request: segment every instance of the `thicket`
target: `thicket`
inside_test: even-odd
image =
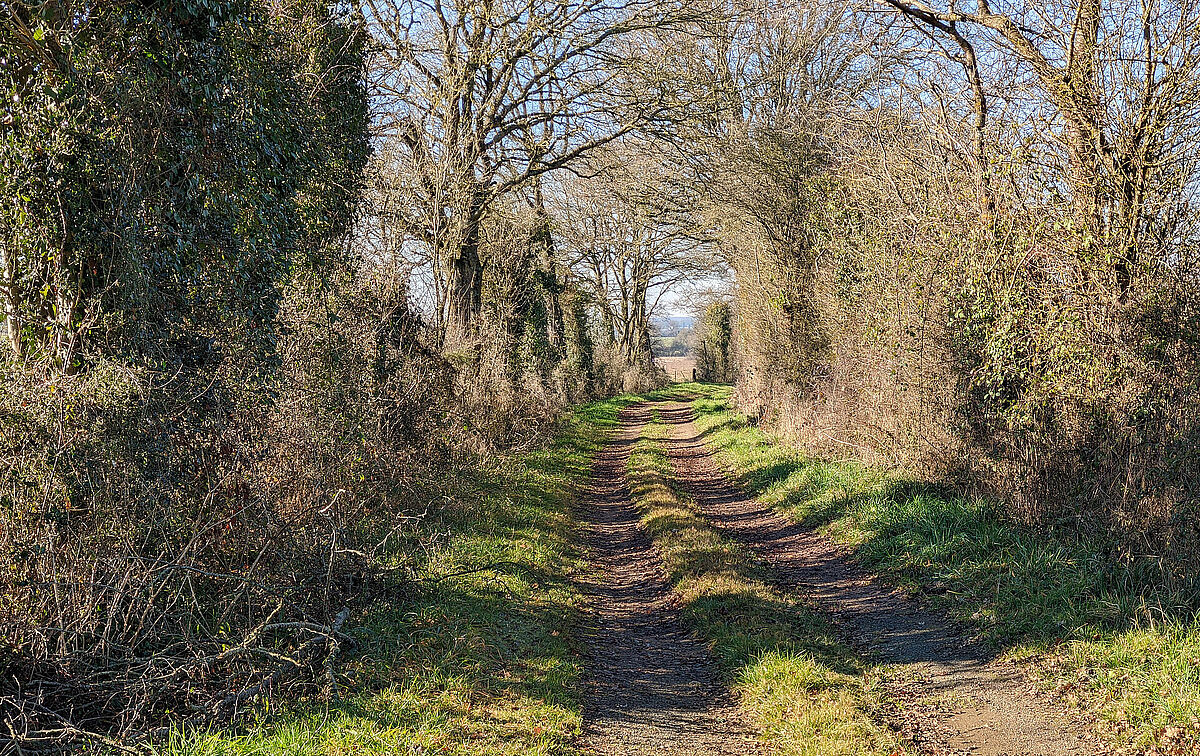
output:
[[[173,713],[201,720],[225,717],[303,670],[311,680],[346,640],[336,628],[358,557],[341,544],[362,542],[360,510],[379,493],[366,479],[399,468],[384,450],[400,441],[382,406],[404,395],[386,350],[404,348],[404,309],[376,321],[369,283],[356,282],[341,240],[353,218],[368,150],[362,26],[319,3],[114,3],[82,9],[68,3],[5,4],[5,106],[0,145],[2,288],[9,345],[2,365],[0,543],[0,708],[14,745],[51,748],[94,731],[99,738],[145,732]]]
[[[420,207],[423,173],[410,160],[397,162],[394,123],[412,115],[389,99],[378,72],[397,44],[372,15],[321,0],[0,3],[0,302],[6,346],[0,352],[0,740],[25,752],[89,742],[121,747],[162,736],[170,726],[225,724],[280,697],[338,695],[338,660],[355,649],[348,617],[374,599],[402,596],[410,581],[424,511],[450,500],[447,471],[494,452],[537,443],[564,405],[610,390],[625,368],[606,368],[608,344],[595,302],[555,245],[561,229],[544,209],[535,175],[478,177],[488,196],[457,235],[425,237],[410,212]],[[520,22],[499,7],[458,5],[461,23]],[[528,119],[538,99],[517,82],[502,106]],[[461,257],[465,247],[473,267],[465,293]],[[640,374],[658,380],[646,359]]]
[[[1196,4],[1083,1],[1060,5],[1015,2],[998,7],[889,2],[869,13],[851,3],[804,2],[792,11],[744,14],[689,50],[692,87],[719,103],[741,95],[719,123],[695,129],[691,137],[699,148],[686,166],[705,180],[710,211],[736,279],[735,354],[741,407],[821,450],[906,464],[992,492],[1022,522],[1089,533],[1110,542],[1114,559],[1161,562],[1163,579],[1191,596],[1200,552],[1197,523],[1199,395],[1196,253]]]
[[[732,358],[733,316],[733,306],[729,302],[718,300],[710,303],[704,308],[695,330],[692,350],[696,359],[697,378],[701,381],[715,383],[731,383],[734,379],[734,363]]]

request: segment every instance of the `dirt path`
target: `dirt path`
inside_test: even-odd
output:
[[[645,404],[624,410],[620,429],[596,460],[591,489],[583,504],[595,584],[590,586],[598,615],[598,626],[589,640],[593,667],[589,705],[585,713],[585,745],[598,756],[712,756],[761,754],[753,732],[743,723],[705,647],[685,633],[678,620],[660,558],[640,528],[625,476],[631,449],[649,415]]]
[[[691,408],[686,404],[665,403],[658,406],[661,418],[673,427],[668,451],[681,484],[695,499],[701,511],[727,533],[751,547],[772,568],[781,586],[830,610],[857,643],[874,653],[881,661],[896,665],[897,677],[910,681],[898,693],[908,708],[905,725],[924,752],[979,756],[1084,756],[1105,751],[1060,708],[1034,691],[1012,665],[994,662],[983,648],[967,642],[944,617],[922,608],[912,599],[879,583],[848,562],[828,539],[794,524],[730,484],[693,425]]]

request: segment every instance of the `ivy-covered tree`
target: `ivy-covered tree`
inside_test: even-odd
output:
[[[332,295],[357,269],[344,241],[353,223],[369,148],[363,22],[352,9],[321,0],[29,0],[0,3],[0,364],[0,713],[0,730],[22,747],[110,737],[139,740],[180,710],[203,722],[237,715],[252,695],[230,696],[220,683],[204,690],[189,674],[147,685],[146,660],[186,666],[214,658],[225,638],[261,625],[267,601],[250,586],[289,586],[317,559],[326,571],[329,550],[304,517],[329,489],[364,507],[347,489],[396,483],[390,461],[425,417],[395,400],[406,367],[419,363],[431,394],[438,375],[403,338],[406,310],[386,297]],[[297,618],[331,621],[322,612],[342,594],[304,589],[282,610]],[[222,681],[253,679],[257,667],[245,660],[212,672]],[[176,601],[185,582],[192,599],[185,608]],[[364,370],[378,354],[386,370]]]
[[[11,351],[22,360],[74,371],[99,354],[201,360],[218,342],[231,341],[257,355],[270,354],[273,322],[283,283],[300,269],[318,269],[330,262],[330,241],[349,225],[367,152],[365,93],[362,84],[361,24],[315,0],[279,2],[184,0],[153,2],[80,3],[62,2],[0,2],[3,108],[0,121],[0,287],[3,318]]]

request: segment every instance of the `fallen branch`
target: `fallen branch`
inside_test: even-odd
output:
[[[261,696],[268,696],[275,685],[287,675],[301,667],[315,657],[320,646],[329,641],[330,651],[326,656],[324,666],[328,682],[333,680],[333,665],[341,649],[342,640],[349,638],[339,631],[350,615],[349,607],[345,607],[339,611],[331,625],[324,626],[302,623],[311,626],[305,629],[319,629],[318,637],[304,643],[293,657],[281,657],[283,663],[258,683],[241,691],[228,694],[214,706],[213,715],[230,714],[235,712],[242,702]],[[336,686],[330,682],[325,688],[331,692]],[[285,625],[294,623],[279,623]]]

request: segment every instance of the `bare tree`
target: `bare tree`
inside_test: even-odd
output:
[[[965,64],[973,87],[981,93],[978,61],[969,34],[988,46],[997,71],[1016,64],[1031,74],[1044,103],[1055,115],[1056,138],[1065,153],[1079,257],[1084,277],[1106,250],[1112,259],[1109,272],[1116,300],[1127,298],[1142,248],[1151,239],[1172,233],[1159,225],[1172,217],[1168,195],[1178,195],[1189,181],[1177,169],[1191,163],[1200,97],[1200,40],[1195,33],[1199,19],[1195,0],[1141,0],[1137,3],[1097,0],[1051,3],[976,1],[968,11],[955,1],[937,5],[906,0],[879,0],[883,4],[951,37],[963,48]],[[1038,128],[1036,110],[1027,115],[1030,127]]]
[[[707,240],[675,213],[677,185],[658,152],[646,146],[627,145],[605,151],[601,165],[593,161],[594,177],[560,181],[551,202],[561,246],[560,253],[598,307],[603,341],[617,349],[628,366],[648,366],[650,362],[650,321],[667,291],[692,279],[712,273],[718,268]]]
[[[674,38],[668,55],[697,117],[673,130],[677,179],[693,187],[695,224],[716,230],[719,252],[735,273],[740,346],[742,377],[752,374],[772,384],[806,385],[814,357],[821,354],[827,341],[810,303],[826,226],[820,219],[830,201],[828,175],[841,156],[837,147],[840,132],[866,108],[864,94],[872,87],[883,64],[874,57],[876,32],[851,1],[811,0],[782,6],[753,1],[726,4],[725,10],[691,36]]]
[[[985,218],[993,220],[996,212],[996,202],[987,150],[986,139],[989,111],[989,98],[982,79],[980,63],[975,45],[959,28],[959,22],[940,18],[921,6],[907,4],[896,0],[879,0],[913,21],[947,57],[959,64],[970,86],[972,119],[971,128],[972,160],[978,186],[980,208]],[[945,36],[957,49],[957,53],[945,50],[939,35]]]
[[[641,0],[616,4],[603,0],[367,0],[367,22],[377,41],[372,83],[378,108],[378,135],[387,156],[395,160],[390,176],[405,197],[399,217],[410,237],[434,250],[446,332],[469,336],[481,308],[484,261],[480,256],[480,223],[495,200],[544,174],[567,166],[597,148],[666,113],[671,105],[640,91],[637,96],[623,96],[621,82],[631,69],[622,48],[632,35],[670,22],[672,15],[658,0]]]

